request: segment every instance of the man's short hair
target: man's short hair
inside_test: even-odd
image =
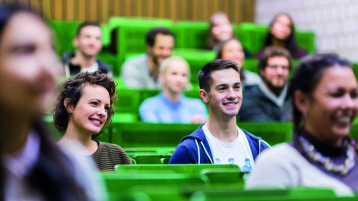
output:
[[[151,29],[146,35],[146,44],[150,46],[151,47],[153,47],[155,43],[155,39],[157,35],[157,34],[168,35],[172,36],[175,40],[175,37],[173,33],[167,28],[163,27],[155,27]]]
[[[258,67],[259,71],[260,69],[264,69],[266,68],[268,64],[268,60],[271,58],[276,57],[281,57],[281,56],[286,58],[289,62],[289,68],[291,71],[292,65],[292,59],[290,54],[286,49],[278,47],[270,47],[265,49],[263,57],[260,59]]]
[[[236,62],[234,62],[230,60],[220,59],[216,59],[206,64],[201,70],[198,75],[199,85],[200,89],[204,89],[206,92],[210,92],[210,86],[213,82],[212,78],[211,76],[212,72],[225,69],[233,69],[240,74],[240,69]]]
[[[98,22],[90,21],[86,21],[82,23],[78,26],[78,27],[76,31],[76,37],[78,37],[81,33],[82,29],[87,26],[93,26],[101,28],[100,27],[100,26]]]

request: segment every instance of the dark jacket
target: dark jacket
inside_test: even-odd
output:
[[[263,83],[258,84],[260,85],[256,85],[249,88],[245,89],[244,98],[242,105],[239,112],[239,121],[245,121],[268,122],[273,122],[271,121],[283,122],[292,121],[292,111],[291,100],[287,94],[287,89],[284,89],[282,93],[283,98],[282,103],[278,103],[273,97],[271,92],[271,99],[268,91],[263,89]]]
[[[64,65],[65,69],[66,77],[74,76],[80,73],[81,71],[81,66],[79,65],[74,65],[72,62],[72,58],[75,56],[75,52],[66,52],[62,57],[62,61]],[[98,59],[96,59],[96,61],[98,65],[99,70],[107,74],[111,73],[111,66],[104,62]],[[69,74],[67,73],[68,71],[69,73]]]
[[[213,164],[213,158],[209,144],[205,136],[205,135],[201,125],[199,128],[190,135],[183,138],[170,159],[169,164]],[[245,134],[249,144],[254,161],[258,155],[265,149],[269,148],[269,145],[265,142],[260,139],[262,138],[257,137],[242,129],[241,129]]]

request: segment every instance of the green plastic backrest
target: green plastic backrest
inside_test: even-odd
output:
[[[272,189],[252,190],[248,190],[229,188],[226,190],[222,188],[215,189],[206,189],[200,190],[192,195],[192,200],[197,200],[198,198],[202,198],[199,200],[212,201],[226,200],[229,201],[233,200],[252,201],[275,201],[279,200],[286,201],[293,200],[297,201],[302,200],[302,201],[315,200],[319,201],[328,200],[339,200],[335,193],[332,189],[322,188],[304,188],[282,189]]]
[[[205,178],[200,175],[183,174],[171,173],[162,174],[154,173],[132,174],[119,174],[115,172],[101,172],[101,175],[104,180],[107,190],[107,192],[124,192],[135,186],[152,186],[161,185],[182,186],[192,184],[205,184]]]
[[[136,162],[136,164],[162,164],[162,161],[165,159],[170,159],[171,155],[172,154],[136,154],[133,158]]]
[[[175,25],[174,29],[176,36],[177,41],[176,43],[176,47],[179,48],[190,48],[203,49],[207,48],[208,44],[209,30],[209,23],[207,22],[191,21],[178,21]]]
[[[138,165],[116,165],[115,167],[115,171],[120,174],[126,174],[129,172],[148,172],[148,171],[160,173],[161,172],[172,172],[185,174],[189,174],[200,175],[201,171],[205,169],[212,169],[221,168],[232,169],[236,169],[240,170],[240,169],[237,165],[231,164],[167,164],[142,164]]]
[[[54,20],[46,20],[46,21],[52,30],[54,34],[55,43],[57,47],[58,52],[57,50],[59,56],[62,56],[64,52],[74,50],[74,48],[72,42],[76,34],[76,30],[79,25],[80,25],[81,21],[74,21]]]
[[[203,169],[200,173],[202,175],[208,176],[207,177],[210,183],[240,183],[242,186],[242,188],[244,184],[244,180],[242,178],[242,173],[240,169],[241,168],[211,168],[207,169]]]
[[[290,142],[292,138],[292,123],[284,122],[238,122],[238,126],[242,129],[243,129],[251,133],[256,136],[261,137],[264,141],[268,142],[271,146],[279,143],[286,142]]]
[[[118,144],[124,147],[174,147],[178,145],[180,141],[184,136],[188,135],[197,129],[201,125],[195,124],[176,124],[154,123],[146,123],[142,122],[130,123],[120,123],[112,122],[111,126],[112,128],[112,143]]]

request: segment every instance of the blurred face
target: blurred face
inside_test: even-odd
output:
[[[212,27],[211,31],[214,37],[219,41],[221,41],[229,39],[233,36],[233,32],[232,27],[228,18],[221,16],[216,18],[215,18],[212,23],[213,23],[213,27]]]
[[[188,68],[186,64],[181,62],[171,62],[168,67],[166,71],[161,77],[165,89],[169,90],[172,93],[180,93],[187,87],[188,83]]]
[[[322,77],[314,91],[312,97],[307,97],[305,110],[307,114],[304,122],[306,130],[307,130],[318,138],[332,145],[340,146],[342,142],[342,139],[348,135],[350,127],[355,118],[358,107],[357,92],[357,82],[353,72],[350,68],[335,65],[335,66],[330,67],[324,71]]]
[[[277,17],[271,28],[271,32],[277,39],[282,40],[286,40],[289,36],[291,33],[291,29],[292,23],[289,17],[285,15],[281,15]]]
[[[224,45],[222,51],[222,58],[225,59],[237,62],[240,68],[241,67],[242,67],[245,56],[241,44],[236,40],[231,40]]]
[[[157,34],[155,38],[155,43],[153,46],[153,47],[148,46],[148,52],[150,56],[151,56],[153,61],[156,65],[160,65],[164,60],[171,56],[172,53],[174,48],[174,38],[170,35]]]
[[[78,49],[81,53],[83,55],[86,57],[95,57],[102,47],[102,43],[101,39],[102,37],[102,33],[100,28],[96,26],[86,26],[81,29],[80,33],[81,34],[74,39],[74,45],[79,48]]]
[[[82,95],[75,108],[71,107],[69,109],[72,113],[69,120],[69,125],[71,124],[81,132],[91,134],[95,134],[99,133],[106,122],[108,113],[108,109],[110,108],[110,97],[108,91],[104,87],[95,85],[85,85],[82,90]]]
[[[210,92],[208,93],[201,89],[200,90],[200,94],[203,101],[208,105],[210,117],[213,115],[219,118],[224,118],[229,119],[235,117],[238,113],[242,103],[242,93],[240,79],[240,74],[233,69],[224,69],[222,70],[214,71],[211,75],[213,82],[210,87]]]
[[[274,90],[278,89],[282,89],[286,83],[289,75],[289,62],[287,58],[283,56],[275,56],[277,57],[272,57],[268,59],[268,64],[265,69],[260,69],[260,73],[262,78],[264,82],[268,88]]]
[[[0,44],[0,106],[2,112],[6,111],[16,115],[21,115],[21,117],[31,118],[45,111],[52,102],[55,95],[56,82],[60,72],[60,66],[57,58],[52,46],[52,41],[50,32],[46,25],[37,17],[29,13],[21,12],[13,16],[6,27],[1,38]]]

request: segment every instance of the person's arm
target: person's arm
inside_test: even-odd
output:
[[[251,172],[245,184],[245,188],[248,189],[277,188],[282,189],[287,187],[291,184],[289,171],[286,165],[287,162],[285,157],[280,157],[280,154],[273,150],[268,150],[263,153],[259,155],[254,167]]]
[[[121,80],[122,78],[125,84],[125,87],[130,88],[143,88],[142,84],[139,77],[141,73],[137,66],[134,64],[132,60],[127,60],[123,65],[121,73]]]
[[[170,159],[169,164],[195,164],[195,161],[190,152],[189,148],[184,145],[181,143],[176,149]]]

